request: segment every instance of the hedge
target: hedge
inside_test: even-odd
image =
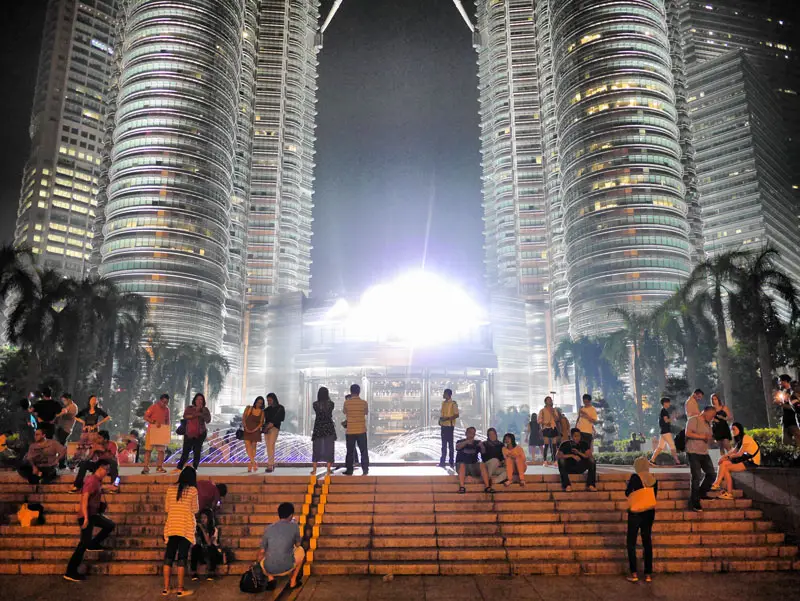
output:
[[[747,434],[751,435],[761,447],[761,465],[767,467],[800,467],[800,448],[782,443],[782,430],[778,428],[761,428],[748,430]],[[652,454],[651,450],[640,452],[598,452],[594,454],[598,464],[617,465],[632,465],[636,458],[641,456],[649,458]],[[672,464],[672,459],[668,452],[663,452],[657,459],[658,464],[668,466]],[[683,464],[687,464],[686,453],[679,453],[679,458]]]

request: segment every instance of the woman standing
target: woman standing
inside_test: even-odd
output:
[[[716,498],[724,500],[733,500],[733,486],[732,473],[755,469],[759,466],[761,461],[760,446],[751,436],[745,434],[744,426],[737,422],[732,425],[732,431],[736,447],[735,451],[721,457],[719,461],[719,471],[716,482],[712,486],[712,490],[720,490],[720,483],[725,490]]]
[[[628,481],[625,493],[628,501],[627,550],[628,554],[630,574],[627,578],[630,582],[638,582],[638,575],[636,551],[636,543],[640,530],[644,554],[645,570],[645,582],[651,582],[653,566],[652,529],[655,517],[656,500],[658,487],[656,479],[649,471],[649,463],[646,457],[640,457],[635,460],[634,465],[635,472]]]
[[[243,415],[243,422],[244,442],[247,454],[250,460],[248,467],[248,473],[257,471],[258,467],[256,460],[257,446],[261,438],[261,432],[264,425],[265,411],[264,413],[265,401],[262,396],[258,396],[255,400],[252,406],[246,408]]]
[[[525,487],[525,473],[527,465],[525,455],[523,448],[517,445],[515,437],[512,433],[505,433],[503,440],[504,445],[502,452],[505,464],[507,475],[507,479],[503,485],[507,487],[511,485],[515,472],[517,473],[520,487]]]
[[[553,406],[553,401],[552,397],[548,396],[544,400],[545,405],[540,411],[537,420],[540,426],[543,439],[542,453],[544,466],[556,464],[556,453],[558,438],[558,421],[556,412]],[[549,447],[551,454],[551,463],[547,462],[547,451]]]
[[[732,447],[731,444],[731,430],[729,424],[733,419],[732,411],[724,404],[718,395],[715,393],[711,395],[712,405],[716,412],[712,426],[712,433],[714,440],[718,443],[722,456],[730,452]]]
[[[315,413],[315,420],[312,435],[312,475],[316,474],[318,462],[326,462],[327,474],[331,474],[334,457],[336,436],[335,425],[333,420],[334,402],[330,399],[328,387],[321,387],[318,391],[317,399],[313,404],[313,409]]]
[[[263,430],[267,454],[268,467],[264,470],[269,473],[274,472],[275,454],[275,449],[276,443],[282,422],[285,420],[285,411],[283,406],[281,406],[275,393],[270,392],[267,396],[267,401],[268,405],[265,410],[265,414]]]
[[[531,414],[529,423],[526,429],[526,438],[528,445],[531,462],[535,462],[536,460],[537,450],[541,455],[541,448],[543,445],[543,441],[540,426],[538,422],[538,416],[535,412]]]
[[[177,597],[190,596],[194,592],[184,590],[185,570],[191,547],[196,543],[196,515],[199,511],[198,492],[196,486],[196,471],[190,465],[182,471],[176,484],[170,485],[166,493],[165,506],[167,517],[164,532],[164,539],[167,545],[164,558],[164,587],[161,593],[163,597],[170,593],[170,581],[173,564],[177,556]]]
[[[206,405],[206,401],[203,394],[197,393],[194,397],[190,406],[185,409],[183,417],[185,421],[185,429],[182,453],[175,472],[180,472],[188,461],[189,453],[193,453],[193,458],[192,463],[195,470],[199,468],[201,457],[202,447],[207,435],[207,425],[211,420],[211,415],[209,410]]]

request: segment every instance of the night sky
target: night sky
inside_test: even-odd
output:
[[[369,285],[424,264],[471,287],[479,285],[482,273],[482,238],[476,53],[471,45],[471,36],[451,0],[345,0],[325,37],[325,46],[320,54],[312,286],[315,296],[330,292],[358,294]],[[5,242],[12,239],[22,170],[29,149],[28,126],[46,0],[1,3],[0,58],[6,91],[0,97],[4,142],[0,159],[0,235]],[[323,0],[322,11],[325,16],[333,1]]]

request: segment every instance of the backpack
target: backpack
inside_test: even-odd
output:
[[[674,437],[674,441],[677,452],[685,452],[686,446],[686,437],[685,430],[681,429]]]
[[[241,592],[254,594],[263,592],[266,589],[267,579],[260,563],[255,561],[247,571],[242,574],[240,581],[240,590]]]

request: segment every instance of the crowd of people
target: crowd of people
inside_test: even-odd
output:
[[[148,474],[154,452],[157,472],[164,473],[165,451],[172,437],[169,396],[165,393],[145,411],[147,429],[142,452],[138,432],[132,431],[117,444],[102,427],[110,418],[93,395],[82,410],[66,392],[57,402],[46,387],[35,404],[24,402],[23,436],[31,434],[26,455],[17,463],[17,472],[31,484],[48,484],[68,465],[77,471],[70,493],[81,493],[79,516],[81,535],[63,578],[73,581],[85,580],[78,570],[86,551],[100,548],[115,526],[105,514],[102,494],[119,492],[119,463],[144,461],[143,474]],[[660,435],[651,458],[638,457],[625,491],[629,502],[627,543],[631,581],[638,581],[635,545],[640,535],[644,551],[644,576],[649,582],[652,572],[652,533],[659,483],[651,472],[662,452],[669,451],[675,464],[680,464],[678,451],[685,451],[691,474],[689,509],[700,512],[703,499],[733,499],[733,473],[755,469],[761,464],[761,449],[717,393],[711,395],[711,404],[703,406],[705,393],[697,388],[684,404],[681,417],[669,398],[661,398],[658,424]],[[217,519],[227,488],[207,480],[197,481],[197,473],[211,417],[204,396],[198,392],[183,413],[176,433],[183,436],[183,449],[175,471],[180,478],[167,490],[163,595],[169,594],[174,574],[179,597],[191,594],[184,586],[186,565],[190,566],[192,580],[198,580],[198,565],[206,565],[206,579],[214,579],[217,567],[225,561]],[[451,467],[458,476],[458,493],[465,494],[467,477],[482,481],[485,493],[495,492],[494,485],[524,487],[528,458],[512,432],[500,437],[495,428],[488,428],[485,440],[478,440],[476,427],[466,427],[465,438],[454,441],[459,409],[451,389],[445,389],[440,412],[441,444],[440,467]],[[544,466],[557,466],[563,491],[572,491],[570,475],[586,473],[586,490],[597,491],[596,463],[593,452],[594,429],[599,417],[589,394],[584,395],[574,428],[548,395],[541,410],[532,415],[525,434],[531,461],[540,456]],[[299,528],[293,519],[294,507],[285,503],[279,509],[278,521],[265,530],[260,553],[270,583],[279,574],[291,574],[291,586],[297,586],[303,558]],[[256,448],[263,438],[267,454],[267,473],[275,469],[275,444],[286,415],[275,394],[271,393],[245,408],[237,438],[244,441],[250,461],[247,472],[257,471]],[[342,408],[346,433],[345,475],[352,475],[358,462],[364,475],[370,473],[367,437],[368,403],[360,397],[360,385],[353,384]],[[335,406],[326,387],[320,388],[313,406],[315,417],[312,434],[312,474],[323,463],[331,474],[336,437]],[[784,443],[800,445],[800,387],[787,375],[781,375],[775,401],[781,407]],[[69,458],[66,449],[77,423],[81,431]],[[713,443],[721,450],[716,467],[708,452]],[[112,481],[109,486],[102,485],[106,476]],[[684,427],[675,423],[684,416]]]

